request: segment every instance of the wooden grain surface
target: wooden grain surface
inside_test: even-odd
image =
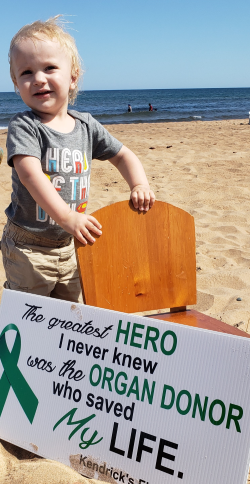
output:
[[[75,240],[85,302],[90,305],[129,313],[180,306],[196,304],[196,276],[194,219],[190,214],[178,208],[164,202],[156,201],[155,205],[146,213],[140,213],[132,207],[131,202],[123,201],[100,209],[93,214],[102,225],[103,233],[93,245],[82,246],[79,242]]]
[[[75,239],[79,270],[85,303],[89,305],[130,313],[163,309],[169,307],[175,308],[195,304],[196,298],[195,234],[193,217],[186,212],[166,203],[157,201],[152,209],[147,213],[140,213],[133,208],[129,202],[119,202],[94,212],[94,216],[99,220],[103,227],[103,235],[92,245],[83,246]],[[248,334],[232,326],[194,310],[183,310],[178,312],[170,312],[162,314],[152,314],[148,317],[249,338]]]
[[[166,321],[169,321],[180,324],[191,326],[214,331],[219,332],[230,334],[237,336],[245,337],[250,338],[249,334],[237,328],[238,327],[231,326],[221,321],[204,314],[192,309],[191,310],[183,311],[176,313],[167,313],[157,314],[146,316],[150,318]]]

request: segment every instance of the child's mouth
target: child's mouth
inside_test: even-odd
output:
[[[49,95],[50,93],[51,95],[51,91],[41,91],[36,93],[35,92],[34,96],[39,97],[48,97]]]

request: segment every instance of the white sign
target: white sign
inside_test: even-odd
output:
[[[60,461],[72,467],[84,476],[128,484],[173,484],[182,482],[186,484],[219,484],[226,482],[233,484],[245,484],[249,463],[250,435],[250,343],[248,339],[101,309],[13,291],[5,290],[2,299],[0,317],[0,437],[39,455]]]

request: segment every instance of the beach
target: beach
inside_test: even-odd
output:
[[[248,169],[250,162],[249,136],[250,126],[247,119],[218,121],[203,121],[132,124],[119,124],[106,126],[110,133],[116,137],[136,153],[142,162],[152,188],[158,200],[167,202],[188,211],[195,218],[196,238],[197,304],[193,308],[228,324],[236,326],[244,332],[250,333],[250,246],[249,242],[250,226],[250,176]],[[0,444],[0,484],[48,484],[72,484],[78,482],[93,483],[98,481],[85,479],[61,464],[42,459],[29,459],[30,453],[19,450],[9,444]],[[119,173],[110,163],[93,159],[90,194],[88,208],[89,214],[106,205],[129,198],[129,189]],[[0,168],[1,175],[0,180],[0,236],[6,220],[4,210],[10,201],[11,187],[11,169],[7,166],[5,145],[7,130],[0,131],[0,145],[4,150],[4,158]],[[0,264],[0,296],[5,276],[1,259]]]

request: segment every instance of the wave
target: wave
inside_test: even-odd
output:
[[[95,114],[94,117],[102,124],[134,124],[143,123],[176,122],[191,121],[195,119],[203,119],[203,116],[179,113],[169,113],[162,111],[158,110],[153,112],[141,111],[135,111],[131,113],[109,114]]]

